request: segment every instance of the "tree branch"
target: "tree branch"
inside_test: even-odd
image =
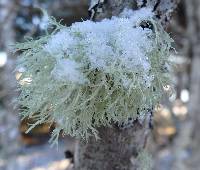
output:
[[[89,11],[91,15],[91,19],[97,20],[101,20],[102,18],[116,16],[120,14],[124,8],[129,8],[134,10],[139,8],[146,7],[152,8],[152,10],[155,14],[155,15],[161,22],[165,27],[168,23],[171,17],[172,12],[176,9],[177,5],[180,0],[131,0],[91,0]]]

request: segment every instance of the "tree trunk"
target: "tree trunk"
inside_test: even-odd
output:
[[[123,170],[136,169],[139,165],[135,162],[137,162],[135,158],[138,156],[138,152],[143,148],[146,142],[147,138],[148,130],[144,127],[138,123],[134,123],[134,127],[125,130],[121,130],[117,127],[110,128],[102,127],[98,129],[100,134],[100,140],[96,140],[92,138],[86,143],[80,141],[78,144],[78,148],[76,148],[76,153],[75,166],[77,170],[81,169],[82,170]]]
[[[199,127],[200,123],[200,111],[199,107],[200,101],[200,73],[199,69],[200,63],[200,34],[199,36],[200,28],[200,12],[199,14],[200,8],[200,1],[198,0],[191,0],[190,2],[186,1],[187,9],[188,29],[188,35],[190,43],[190,56],[192,59],[191,65],[190,82],[190,100],[189,107],[190,127],[190,132],[191,132],[189,137],[191,137],[189,145],[193,147],[194,156],[191,158],[192,164],[194,164],[199,165],[200,157],[199,153],[200,135]],[[200,167],[196,167],[197,169]]]
[[[137,159],[138,153],[144,148],[146,143],[149,130],[148,123],[148,117],[142,124],[137,121],[134,122],[133,127],[122,130],[115,125],[112,127],[102,127],[98,129],[99,135],[101,139],[96,141],[92,136],[86,144],[82,141],[77,142],[75,154],[75,170],[134,170],[139,168],[139,163]],[[157,17],[160,19],[165,27],[170,17],[170,14],[175,7],[176,9],[177,0],[151,0],[147,1],[137,0],[102,0],[96,1],[92,1],[93,4],[90,8],[92,15],[92,19],[99,20],[104,18],[108,18],[119,15],[125,8],[135,9],[146,6],[151,7],[154,11]]]
[[[190,80],[191,78],[190,93],[190,100],[189,109],[191,118],[193,119],[195,123],[194,131],[195,139],[196,137],[200,143],[200,135],[198,127],[199,127],[200,121],[200,112],[199,108],[200,100],[200,74],[199,70],[200,60],[200,34],[199,36],[200,28],[200,12],[199,14],[200,8],[200,1],[198,0],[193,0],[189,2],[188,3],[188,29],[188,36],[190,41],[191,59],[192,57],[191,69]]]

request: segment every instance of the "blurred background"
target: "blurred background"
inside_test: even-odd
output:
[[[68,25],[76,21],[84,20],[88,18],[88,0],[0,0],[0,170],[63,170],[70,169],[72,162],[72,156],[74,149],[75,140],[69,137],[61,137],[58,148],[50,148],[48,142],[51,130],[48,124],[42,125],[34,129],[28,134],[24,134],[27,129],[27,125],[31,120],[25,120],[21,122],[17,112],[13,108],[13,98],[18,95],[15,91],[16,85],[15,77],[13,71],[15,67],[16,60],[16,56],[11,53],[10,49],[10,45],[24,40],[24,36],[29,36],[36,37],[44,34],[46,18],[42,16],[41,11],[35,7],[45,8],[49,14],[59,19],[63,19],[62,23]],[[175,41],[174,46],[178,52],[171,55],[171,59],[176,65],[173,76],[173,81],[175,89],[175,93],[169,98],[164,98],[159,107],[154,114],[154,128],[148,143],[149,152],[153,155],[154,167],[155,170],[196,170],[200,169],[200,67],[200,39],[199,35],[200,31],[200,0],[182,0],[174,14],[170,24],[167,30]]]

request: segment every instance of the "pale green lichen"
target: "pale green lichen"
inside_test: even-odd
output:
[[[127,122],[129,118],[138,118],[137,112],[139,111],[141,115],[146,114],[148,109],[157,104],[164,93],[163,86],[170,84],[169,71],[165,68],[171,64],[168,59],[172,41],[159,23],[152,16],[145,18],[140,17],[135,24],[132,25],[133,29],[140,29],[142,39],[145,35],[149,43],[149,49],[145,49],[145,45],[137,45],[139,52],[143,51],[144,55],[147,59],[148,69],[143,64],[133,65],[133,68],[127,67],[123,60],[126,56],[121,54],[120,48],[116,43],[117,41],[110,31],[105,37],[110,40],[106,47],[112,48],[112,52],[115,56],[110,57],[106,49],[100,50],[107,55],[102,58],[102,64],[105,60],[107,65],[103,64],[99,65],[100,60],[97,54],[91,54],[98,57],[95,58],[96,63],[88,56],[88,52],[96,42],[92,43],[85,42],[89,39],[87,29],[92,29],[88,27],[89,24],[101,26],[101,22],[97,23],[92,23],[92,21],[86,21],[72,25],[71,27],[66,27],[55,21],[55,19],[50,18],[50,24],[53,28],[53,32],[47,34],[36,40],[29,39],[23,43],[16,44],[16,51],[21,52],[18,62],[17,70],[23,69],[22,75],[19,79],[19,86],[20,94],[17,101],[21,107],[20,114],[23,118],[27,117],[35,119],[35,123],[31,125],[29,131],[37,125],[48,122],[52,123],[56,121],[57,125],[53,132],[52,141],[57,142],[58,136],[61,130],[66,134],[86,139],[93,134],[98,139],[98,131],[95,129],[100,126],[109,126],[113,123]],[[75,38],[75,43],[67,41],[63,42],[58,39],[56,43],[53,38],[62,33],[63,29],[74,41]],[[116,18],[109,20],[104,20],[102,23],[112,22],[113,25],[121,22],[120,28],[129,21],[130,18]],[[130,51],[135,49],[126,49],[126,52],[132,54],[134,61],[139,63],[140,54],[136,55]],[[144,22],[152,25],[153,29],[142,29],[140,25]],[[58,65],[62,61],[62,63],[77,63],[80,68],[72,67],[72,65],[67,65],[63,68],[64,65]],[[73,71],[79,71],[80,73],[75,72],[71,74],[75,76],[70,78],[69,70],[65,71],[68,67]],[[70,43],[69,48],[63,50],[59,49],[65,47],[66,43]],[[95,51],[103,47],[103,43],[102,46],[95,47]],[[121,32],[119,28],[118,33],[126,35],[126,32]],[[85,81],[79,81],[81,75]],[[143,34],[144,30],[150,33]],[[97,35],[97,40],[102,41]],[[51,45],[54,41],[57,45]],[[122,42],[124,37],[120,37]],[[76,76],[79,77],[76,82]],[[136,41],[136,38],[131,41]]]
[[[137,157],[139,168],[138,166],[138,170],[152,170],[153,166],[152,155],[150,155],[147,151],[143,149],[143,150],[140,151]]]

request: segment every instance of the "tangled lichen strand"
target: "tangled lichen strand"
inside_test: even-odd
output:
[[[66,134],[86,139],[91,135],[95,135],[98,139],[98,133],[95,127],[104,126],[108,126],[115,122],[127,122],[129,117],[136,118],[147,113],[148,109],[156,105],[159,101],[163,94],[163,86],[170,84],[168,68],[170,64],[168,60],[169,53],[171,46],[171,40],[168,35],[162,28],[157,21],[153,20],[153,15],[149,9],[141,9],[141,10],[123,15],[119,18],[115,17],[98,22],[86,21],[75,23],[70,27],[63,26],[51,19],[49,20],[50,24],[54,26],[54,31],[36,40],[28,40],[24,43],[16,44],[16,50],[22,52],[18,61],[17,70],[23,68],[23,72],[19,80],[19,89],[21,93],[18,98],[18,102],[21,106],[21,116],[35,119],[35,123],[31,125],[29,130],[39,124],[47,122],[57,122],[57,127],[54,131],[51,139],[55,142],[61,130]],[[147,24],[151,24],[152,28],[145,28],[141,26],[143,22]]]

